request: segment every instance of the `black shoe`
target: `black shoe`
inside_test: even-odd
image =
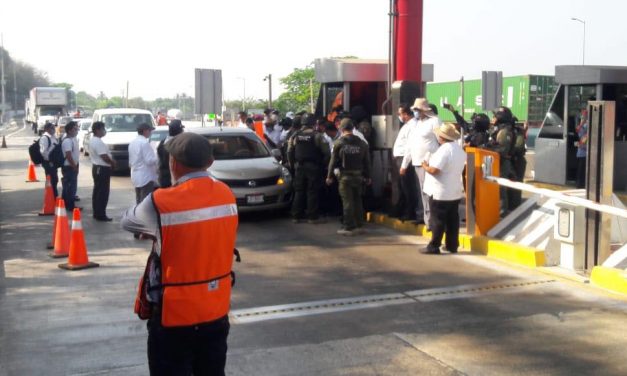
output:
[[[421,248],[419,251],[420,253],[425,254],[440,254],[440,252],[437,248],[436,250],[431,249],[427,246],[428,247]]]
[[[79,196],[75,196],[74,202],[75,201],[80,201],[80,197]]]
[[[109,217],[106,216],[102,217],[95,217],[94,215],[94,219],[98,221],[107,222],[111,222],[113,219]]]

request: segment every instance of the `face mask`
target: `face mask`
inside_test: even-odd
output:
[[[413,113],[415,118],[419,118],[419,113],[420,115],[419,111],[414,111]]]

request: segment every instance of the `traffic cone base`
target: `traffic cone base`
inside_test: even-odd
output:
[[[29,164],[27,174],[27,178],[26,182],[37,182],[39,181],[36,176],[35,167],[35,166],[31,160],[29,160]]]
[[[70,242],[70,233],[65,206],[63,199],[58,198],[55,218],[54,241],[53,240],[54,250],[49,255],[54,258],[65,257],[69,256]]]
[[[51,242],[47,244],[46,247],[48,249],[54,249],[54,246],[52,242]]]
[[[90,268],[99,267],[99,264],[92,262],[88,260],[87,250],[85,242],[83,229],[82,227],[80,210],[76,207],[73,212],[73,216],[70,245],[69,250],[68,263],[58,265],[59,268],[67,270],[80,270]]]
[[[91,262],[87,262],[86,264],[78,265],[70,265],[69,263],[59,264],[58,267],[62,269],[69,270],[80,270],[90,268],[98,267],[101,266],[97,263]]]
[[[55,215],[55,210],[56,208],[55,203],[55,199],[54,194],[52,188],[50,176],[46,176],[46,181],[44,195],[44,201],[42,209],[38,214],[40,216],[48,216]]]

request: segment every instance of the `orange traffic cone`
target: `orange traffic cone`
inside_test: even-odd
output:
[[[31,160],[29,160],[29,165],[27,174],[27,178],[26,182],[37,182],[39,181],[36,176],[35,167],[35,166]]]
[[[46,181],[44,195],[44,201],[42,209],[37,215],[41,216],[55,215],[55,200],[50,178],[50,176],[46,176]]]
[[[48,254],[53,258],[68,257],[70,246],[70,237],[69,226],[64,201],[63,199],[59,199],[56,216],[55,232],[54,239],[54,250]]]
[[[56,199],[55,211],[55,215],[54,219],[51,234],[52,232],[51,241],[51,242],[47,244],[47,249],[54,249],[56,230],[58,215],[59,217],[61,208],[60,210],[61,201],[63,201],[64,200],[60,197]]]
[[[98,263],[89,262],[87,252],[81,220],[80,210],[76,207],[73,212],[72,230],[71,235],[68,263],[58,265],[60,268],[68,270],[79,270],[88,268],[99,267]]]

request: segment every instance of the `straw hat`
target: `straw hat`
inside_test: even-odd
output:
[[[435,134],[445,139],[450,141],[454,141],[460,138],[460,134],[457,130],[454,124],[450,123],[444,123],[434,130]]]
[[[417,109],[421,111],[427,112],[431,112],[432,111],[430,107],[429,108],[429,103],[427,99],[425,98],[416,98],[414,103],[412,107],[410,108],[415,109]]]

